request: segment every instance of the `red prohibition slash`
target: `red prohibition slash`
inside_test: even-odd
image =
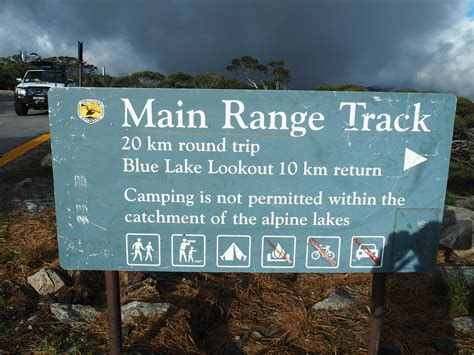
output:
[[[328,254],[315,239],[310,238],[309,242],[323,257],[324,258],[333,266],[336,266],[337,264]]]
[[[277,248],[271,241],[268,237],[267,240],[267,241],[274,251],[278,252],[280,254],[277,256],[284,258],[287,263],[292,264],[292,262],[289,257],[287,253],[283,250],[279,251],[276,250]]]
[[[354,238],[354,243],[358,245],[360,249],[364,251],[375,264],[379,266],[381,263],[380,259],[376,258],[378,257],[364,245],[361,245],[360,240],[359,242],[358,238]]]

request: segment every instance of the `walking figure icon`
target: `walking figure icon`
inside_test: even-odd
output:
[[[179,267],[204,267],[206,258],[205,249],[206,240],[204,235],[192,234],[172,234],[172,265]]]
[[[142,243],[142,239],[141,238],[137,238],[137,240],[132,246],[134,256],[133,257],[133,261],[135,261],[138,256],[140,260],[138,261],[142,261],[143,257],[142,254],[142,250],[145,250]]]
[[[138,266],[142,265],[151,266],[160,266],[160,238],[159,234],[137,233],[128,233],[126,236],[126,254],[127,264]]]

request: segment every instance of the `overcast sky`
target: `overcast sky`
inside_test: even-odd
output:
[[[167,74],[178,71],[196,74],[211,71],[226,73],[225,68],[233,58],[250,55],[264,62],[273,59],[283,59],[293,75],[292,89],[306,89],[324,85],[359,84],[369,86],[451,92],[474,99],[474,0],[267,0],[235,0],[161,0],[157,1],[133,0],[100,1],[84,0],[67,1],[57,0],[0,0],[0,57],[17,54],[19,49],[37,53],[45,57],[55,55],[77,56],[77,40],[84,40],[84,59],[113,75],[121,75],[147,69]]]

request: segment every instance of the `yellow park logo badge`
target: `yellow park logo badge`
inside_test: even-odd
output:
[[[77,109],[79,117],[84,121],[90,124],[93,124],[101,120],[104,116],[104,104],[100,101],[92,99],[86,99],[79,101]]]

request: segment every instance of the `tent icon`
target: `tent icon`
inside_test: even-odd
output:
[[[224,254],[220,256],[220,259],[224,261],[236,261],[234,260],[244,261],[248,258],[247,257],[236,244],[237,243],[233,242],[224,253]]]

